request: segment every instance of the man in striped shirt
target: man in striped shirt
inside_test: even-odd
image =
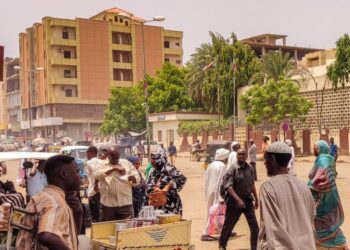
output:
[[[37,249],[43,249],[78,250],[77,233],[72,210],[67,204],[65,198],[67,193],[74,192],[79,189],[79,168],[72,157],[64,155],[57,155],[48,159],[45,165],[45,173],[47,177],[48,185],[43,191],[33,196],[28,204],[26,208],[28,211],[37,212],[39,216],[39,222],[36,240],[31,233],[21,230],[17,238],[16,245],[16,249],[21,250],[31,249],[32,241],[37,243]],[[29,227],[33,227],[34,221],[32,216],[25,215],[21,224],[25,225]]]

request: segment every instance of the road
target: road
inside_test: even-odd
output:
[[[204,198],[204,176],[205,172],[202,166],[204,162],[192,162],[186,157],[180,157],[176,159],[176,167],[183,172],[188,179],[184,188],[180,193],[184,206],[184,213],[183,217],[186,219],[192,220],[192,242],[196,247],[197,250],[212,250],[218,248],[218,242],[203,242],[199,240],[206,221],[206,204]],[[337,168],[339,175],[337,183],[344,209],[345,215],[345,222],[342,228],[348,240],[350,241],[350,223],[347,223],[350,218],[350,193],[348,188],[350,176],[350,168],[348,163],[338,163]],[[228,246],[228,250],[237,250],[250,249],[249,238],[249,228],[243,215],[234,229],[238,236],[229,241]],[[295,169],[298,177],[306,181],[309,170],[312,166],[312,162],[305,162],[297,161]],[[9,180],[16,181],[18,166],[18,161],[11,161],[7,162],[8,168],[8,174],[0,177],[1,181]],[[258,161],[257,165],[258,179],[256,184],[258,191],[262,182],[267,179],[266,171],[262,161]],[[259,221],[259,209],[256,213]],[[25,191],[21,188],[17,187],[21,192]]]

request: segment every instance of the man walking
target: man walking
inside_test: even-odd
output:
[[[226,193],[226,205],[227,205],[224,224],[222,230],[219,241],[219,249],[222,250],[226,249],[227,243],[233,229],[243,212],[250,228],[250,242],[252,250],[256,250],[259,230],[257,221],[254,210],[258,208],[258,201],[254,181],[254,169],[246,162],[247,156],[245,149],[239,149],[237,152],[237,160],[236,165],[229,168],[224,180],[224,186]],[[255,204],[252,202],[255,201]]]
[[[99,160],[97,157],[98,149],[94,146],[90,146],[87,150],[86,156],[87,155],[88,160],[86,164],[86,168],[88,181],[88,191],[87,189],[88,202],[92,219],[92,222],[99,222],[100,220],[100,193],[98,185],[98,181],[94,178],[93,172],[97,170],[101,165]]]
[[[338,174],[336,170],[336,163],[338,156],[338,148],[337,144],[334,143],[334,138],[332,137],[330,137],[330,155],[334,157],[334,165],[335,175],[337,176]]]
[[[207,223],[202,235],[201,240],[204,241],[213,241],[218,239],[213,237],[208,233],[209,223],[209,211],[212,206],[219,203],[220,199],[221,199],[220,194],[220,186],[222,182],[223,177],[226,172],[226,167],[227,161],[230,151],[224,148],[216,149],[215,160],[208,167],[205,174],[205,180],[206,178],[205,187],[205,198],[207,202]]]
[[[237,152],[240,148],[240,146],[239,142],[235,141],[234,140],[231,144],[231,151],[232,151],[229,156],[228,161],[228,163],[227,168],[228,168],[235,165],[236,164],[237,156]]]
[[[256,165],[257,155],[256,157],[257,152],[257,148],[255,144],[253,139],[250,139],[250,145],[248,151],[248,161],[253,168],[254,170],[254,178],[256,182],[257,180],[257,176]]]
[[[176,147],[173,142],[174,141],[171,141],[169,146],[168,149],[168,153],[170,160],[171,165],[175,165],[175,159],[177,156],[177,151]]]
[[[167,152],[166,148],[165,148],[163,143],[160,143],[160,146],[158,150],[158,154],[160,154],[165,160],[167,156]]]
[[[314,230],[313,224],[316,212],[315,205],[312,195],[307,185],[296,177],[288,173],[287,167],[291,157],[291,152],[289,146],[283,142],[273,142],[266,150],[264,156],[267,173],[271,178],[263,183],[260,188],[260,220],[259,249],[301,249],[316,250]]]

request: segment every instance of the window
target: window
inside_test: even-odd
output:
[[[165,58],[164,62],[165,60],[165,64],[166,63],[170,62],[170,59],[169,58]]]
[[[113,80],[116,81],[132,81],[133,79],[132,70],[124,69],[113,69]]]
[[[121,17],[119,20],[120,23],[123,23],[123,19]]]
[[[68,88],[66,89],[65,90],[65,97],[72,97],[73,95],[73,90],[69,88]]]
[[[69,32],[65,30],[63,30],[62,35],[62,39],[69,39]]]
[[[65,69],[64,72],[64,78],[71,78],[71,70]]]
[[[181,60],[176,60],[177,65],[178,64],[181,64]]]
[[[162,142],[162,131],[158,131],[158,142]]]
[[[118,17],[116,15],[114,18],[114,22],[118,22]]]
[[[164,41],[164,48],[170,48],[170,42],[168,41]]]
[[[64,50],[64,58],[71,58],[71,52],[68,50]]]
[[[128,21],[125,21],[125,26],[128,26]]]
[[[181,43],[177,42],[174,44],[179,47],[181,45],[179,44]]]

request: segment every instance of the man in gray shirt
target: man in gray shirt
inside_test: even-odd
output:
[[[250,145],[248,151],[248,161],[253,168],[254,170],[254,178],[256,182],[257,180],[257,176],[256,165],[257,155],[256,157],[257,152],[257,148],[255,144],[253,139],[250,139]]]

